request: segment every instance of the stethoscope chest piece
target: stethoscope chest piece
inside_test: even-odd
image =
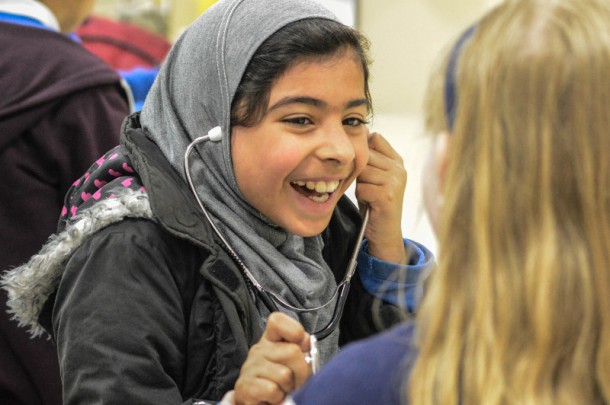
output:
[[[312,374],[316,374],[319,369],[320,365],[319,360],[319,353],[317,343],[317,339],[315,335],[311,333],[310,338],[310,351],[305,357],[306,362],[310,365],[312,370]]]

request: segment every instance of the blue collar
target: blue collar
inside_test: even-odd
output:
[[[20,25],[44,29],[49,31],[56,32],[56,30],[51,27],[47,26],[40,21],[32,17],[14,14],[9,13],[5,12],[0,12],[0,22],[10,23]],[[70,38],[76,42],[81,43],[81,39],[74,33],[66,35]]]
[[[9,13],[5,12],[0,12],[0,22],[12,23],[15,24],[41,28],[54,31],[52,28],[45,25],[38,20],[32,17],[14,14]]]

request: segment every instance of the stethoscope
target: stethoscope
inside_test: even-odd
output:
[[[256,279],[248,268],[224,237],[216,225],[196,192],[191,176],[189,166],[189,157],[194,147],[198,144],[206,141],[219,142],[222,138],[222,128],[218,126],[211,129],[208,134],[194,139],[188,146],[184,155],[184,170],[189,186],[209,224],[223,244],[225,249],[238,265],[244,275],[254,288],[255,294],[271,313],[279,310],[277,304],[298,313],[313,312],[328,306],[337,297],[337,301],[331,319],[327,325],[321,329],[310,334],[311,346],[310,354],[306,358],[312,367],[312,373],[316,372],[319,366],[319,361],[317,347],[317,342],[327,337],[338,327],[350,288],[352,278],[355,272],[359,250],[369,218],[369,210],[367,206],[364,212],[362,223],[345,275],[332,296],[326,303],[314,308],[299,308],[292,305],[279,296],[275,292],[266,290]]]

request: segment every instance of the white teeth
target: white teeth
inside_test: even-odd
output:
[[[326,183],[326,192],[332,193],[333,192],[338,188],[339,184],[339,182],[337,181],[334,181]]]
[[[326,193],[318,197],[316,196],[310,196],[309,198],[314,201],[319,203],[323,203],[327,201],[330,197],[330,195]]]
[[[321,181],[316,182],[310,181],[305,182],[303,181],[296,181],[293,183],[301,187],[304,186],[310,190],[314,190],[319,193],[331,193],[335,191],[338,187],[340,182],[336,181],[325,182]]]
[[[293,183],[300,187],[305,187],[309,190],[314,191],[319,195],[310,195],[307,197],[315,202],[319,203],[323,203],[329,200],[331,192],[332,193],[339,188],[340,181],[332,181],[328,182],[320,181],[315,182],[313,181],[304,181],[300,180],[292,182]]]

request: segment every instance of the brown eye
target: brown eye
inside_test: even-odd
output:
[[[284,119],[283,121],[289,124],[295,125],[298,126],[304,126],[312,124],[312,122],[309,118],[305,117],[296,117],[292,118]]]
[[[356,117],[352,118],[348,118],[343,121],[343,125],[354,127],[355,127],[366,124],[367,123],[363,120],[359,118],[354,118]]]

